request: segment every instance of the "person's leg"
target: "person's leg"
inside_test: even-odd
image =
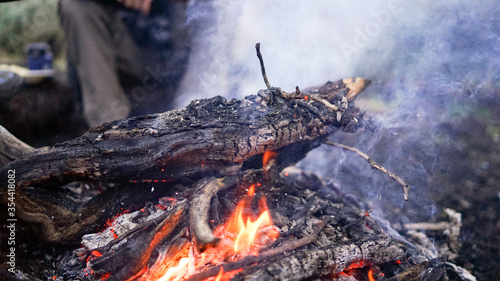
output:
[[[117,50],[123,47],[116,44],[117,29],[117,16],[115,10],[111,7],[99,4],[93,1],[81,0],[61,0],[59,9],[62,25],[65,32],[68,50],[68,58],[76,67],[78,78],[82,91],[82,97],[84,116],[90,126],[95,126],[104,122],[127,117],[130,111],[129,102],[119,81],[117,65]]]
[[[145,46],[139,46],[127,24],[122,21],[122,17],[119,17],[115,25],[115,34],[114,38],[117,45],[120,46],[117,56],[117,66],[120,77],[121,84],[124,88],[126,94],[129,99],[131,110],[129,116],[141,115],[149,113],[147,109],[143,108],[143,102],[150,93],[146,91],[142,89],[149,89],[152,83],[156,83],[154,79],[148,72],[147,69],[151,69],[151,62],[157,63],[156,62],[146,59],[150,50]]]

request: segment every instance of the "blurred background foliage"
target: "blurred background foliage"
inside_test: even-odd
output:
[[[57,58],[63,57],[64,51],[64,36],[62,28],[61,28],[57,11],[58,0],[31,0],[27,1],[17,1],[4,3],[0,3],[0,63],[9,63],[24,64],[25,58],[24,49],[27,44],[35,42],[46,42],[51,46],[53,54]]]

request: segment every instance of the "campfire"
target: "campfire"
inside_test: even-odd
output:
[[[257,48],[267,89],[240,100],[227,100],[221,97],[194,101],[184,109],[112,122],[93,128],[79,138],[53,146],[34,150],[7,134],[12,150],[5,154],[8,163],[1,168],[0,176],[3,183],[14,177],[16,182],[1,190],[3,199],[15,196],[15,219],[20,228],[29,233],[37,229],[28,248],[42,244],[60,249],[57,258],[42,262],[46,257],[34,257],[25,265],[13,263],[18,278],[48,278],[56,280],[327,280],[446,280],[451,275],[457,280],[471,280],[455,265],[431,253],[426,237],[413,232],[404,237],[363,207],[357,199],[343,192],[339,186],[314,174],[294,167],[309,151],[323,144],[355,152],[373,167],[385,173],[403,187],[402,200],[408,200],[410,187],[400,178],[357,149],[329,141],[328,135],[354,132],[359,129],[372,129],[369,120],[352,101],[369,83],[362,79],[347,79],[289,93],[270,86]],[[443,222],[453,233],[450,240],[458,235],[461,219],[450,211],[450,223]],[[9,171],[16,175],[9,178]]]

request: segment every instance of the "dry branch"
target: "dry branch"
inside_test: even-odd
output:
[[[0,167],[26,155],[31,154],[35,149],[18,139],[9,132],[2,126],[0,124]]]
[[[194,195],[191,201],[191,205],[189,213],[189,220],[190,228],[196,239],[196,243],[200,252],[203,252],[207,247],[214,246],[218,243],[220,239],[214,236],[212,232],[213,232],[208,223],[210,204],[212,198],[218,192],[235,184],[234,177],[227,177],[223,179],[218,179],[211,177],[206,179],[200,180]]]
[[[327,141],[323,142],[331,146],[342,148],[342,149],[357,153],[360,156],[367,161],[371,166],[371,167],[379,170],[386,174],[390,177],[395,181],[401,185],[404,194],[404,198],[406,201],[409,199],[409,195],[410,187],[405,181],[375,161],[365,153],[355,148],[327,140]]]
[[[130,231],[123,236],[111,241],[104,246],[99,248],[93,249],[93,251],[99,251],[102,255],[91,260],[87,263],[93,270],[101,273],[112,272],[115,277],[119,280],[128,280],[129,276],[133,276],[146,266],[153,252],[159,244],[174,233],[173,231],[183,220],[189,204],[185,200],[179,202],[168,211],[163,213],[161,216]],[[126,242],[128,246],[119,246]]]
[[[267,257],[272,256],[283,253],[294,251],[309,244],[313,242],[317,239],[318,234],[323,230],[327,223],[325,220],[322,220],[316,228],[313,233],[298,240],[293,241],[282,246],[273,249],[267,250],[261,253],[261,256]]]

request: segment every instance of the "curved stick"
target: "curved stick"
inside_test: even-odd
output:
[[[404,200],[407,201],[409,200],[409,192],[411,187],[402,179],[372,159],[366,154],[355,148],[327,140],[327,141],[323,142],[326,144],[356,153],[367,161],[372,167],[381,171],[386,174],[390,177],[395,181],[400,184],[403,190],[404,194]]]

